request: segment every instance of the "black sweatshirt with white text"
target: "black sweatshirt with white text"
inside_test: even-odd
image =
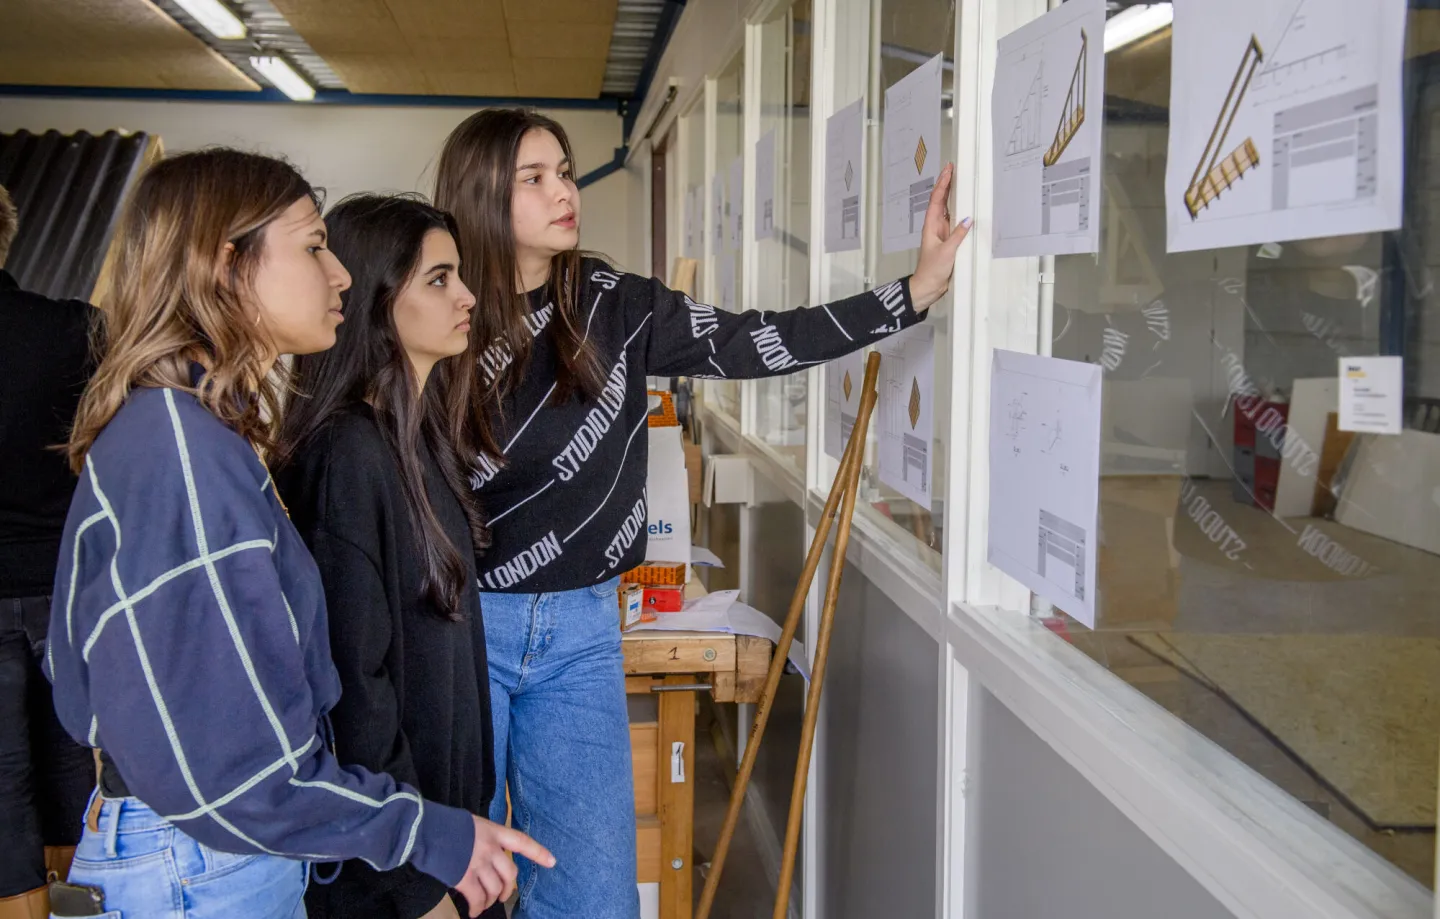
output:
[[[553,405],[558,361],[549,327],[555,308],[546,287],[531,292],[528,323],[535,341],[525,375],[492,418],[502,458],[480,457],[470,477],[490,517],[493,545],[476,561],[482,591],[538,593],[576,589],[604,582],[644,561],[647,539],[647,376],[687,376],[708,379],[751,379],[792,373],[838,358],[921,321],[910,298],[908,278],[827,305],[776,312],[754,310],[736,314],[701,304],[655,280],[616,271],[599,259],[585,258],[578,317],[604,368],[606,382],[597,398],[574,397],[562,405]],[[489,385],[513,361],[508,346],[499,341],[480,357],[481,378]]]

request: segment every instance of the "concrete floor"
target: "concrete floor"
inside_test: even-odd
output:
[[[743,812],[733,838],[711,913],[712,919],[767,919],[771,916],[775,891],[775,877],[766,869],[761,847],[753,831],[753,824]],[[697,904],[701,893],[728,805],[732,780],[727,773],[726,764],[707,731],[697,725],[695,772],[694,877],[693,885]]]

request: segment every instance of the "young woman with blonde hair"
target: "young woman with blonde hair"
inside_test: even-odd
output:
[[[46,659],[58,713],[71,736],[103,751],[100,788],[70,873],[70,883],[97,890],[109,917],[302,917],[308,862],[362,858],[381,870],[407,864],[466,894],[472,916],[507,893],[514,870],[506,849],[548,862],[549,855],[527,838],[456,808],[437,805],[390,777],[337,760],[327,714],[336,703],[340,685],[330,654],[324,597],[316,565],[286,513],[263,462],[280,409],[279,355],[321,352],[333,345],[350,276],[327,248],[317,195],[293,167],[268,157],[218,149],[178,155],[155,166],[142,178],[122,222],[106,316],[106,349],[77,413],[68,455],[80,479],[63,535]]]

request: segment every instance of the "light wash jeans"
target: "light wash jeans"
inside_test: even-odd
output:
[[[134,797],[102,800],[97,833],[86,827],[69,874],[70,883],[100,887],[105,894],[104,919],[305,919],[303,898],[309,869],[307,863],[266,855],[239,855],[217,851],[190,838]]]
[[[639,917],[633,783],[616,592],[618,578],[600,585],[563,592],[528,594],[482,592],[490,681],[497,777],[507,778],[515,826],[548,848],[558,861],[554,869],[541,869],[519,856],[519,900],[512,919],[633,919]],[[503,823],[507,812],[503,783],[492,804],[490,819]]]

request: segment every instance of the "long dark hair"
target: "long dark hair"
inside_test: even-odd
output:
[[[424,561],[422,593],[448,618],[459,619],[466,591],[474,591],[460,553],[444,533],[428,497],[419,445],[422,436],[465,512],[476,550],[489,546],[489,533],[482,514],[467,484],[464,457],[475,457],[471,421],[474,375],[465,354],[440,361],[418,400],[415,373],[401,343],[392,312],[398,295],[419,269],[423,242],[430,230],[442,230],[458,237],[454,219],[415,196],[386,196],[363,194],[346,197],[326,215],[330,249],[351,272],[352,286],[342,295],[346,321],[338,328],[336,345],[328,351],[295,359],[296,392],[286,410],[275,467],[287,466],[307,439],[319,432],[334,415],[363,401],[370,404],[383,437],[398,462],[405,503]]]
[[[552,119],[525,109],[489,109],[474,113],[453,130],[445,142],[437,166],[435,204],[455,216],[459,228],[458,247],[471,255],[459,270],[462,279],[477,298],[470,344],[477,357],[494,344],[509,350],[514,359],[495,381],[480,381],[495,406],[522,381],[532,350],[533,336],[525,321],[531,312],[524,294],[516,291],[517,261],[511,209],[520,141],[531,129],[551,132],[574,167],[573,150],[564,128]],[[586,340],[580,313],[581,252],[573,249],[556,255],[551,264],[549,288],[557,312],[547,331],[555,345],[558,365],[554,404],[562,404],[577,393],[594,398],[603,386],[603,374],[593,345]],[[499,456],[487,426],[478,432],[478,439],[493,457]],[[484,373],[477,359],[475,373]]]

